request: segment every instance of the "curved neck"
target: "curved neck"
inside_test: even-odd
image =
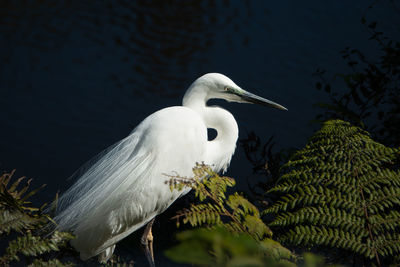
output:
[[[238,138],[238,126],[232,114],[226,110],[222,108],[214,106],[207,106],[206,103],[209,98],[206,91],[201,88],[201,90],[193,90],[194,88],[190,88],[183,98],[183,106],[190,108],[197,112],[202,118],[207,128],[212,128],[217,131],[217,135],[215,139],[207,142],[206,164],[211,164],[215,171],[226,171],[236,147],[236,143]]]

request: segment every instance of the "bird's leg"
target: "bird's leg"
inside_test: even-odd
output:
[[[147,225],[141,238],[141,243],[144,247],[146,256],[150,266],[153,267],[155,266],[154,259],[153,247],[153,243],[152,226],[155,219],[154,217]]]

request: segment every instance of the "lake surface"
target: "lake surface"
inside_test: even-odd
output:
[[[242,88],[287,106],[288,112],[252,105],[217,102],[233,113],[239,125],[241,139],[253,131],[265,141],[273,134],[278,148],[301,147],[317,126],[308,124],[319,111],[312,106],[315,102],[327,100],[327,95],[315,89],[313,73],[320,67],[332,74],[350,71],[339,54],[345,46],[355,47],[373,57],[379,57],[374,42],[368,41],[369,33],[359,21],[364,14],[369,20],[378,20],[380,28],[388,34],[398,34],[399,14],[390,1],[381,1],[369,10],[370,1],[266,1],[191,1],[59,1],[5,1],[0,3],[0,120],[1,126],[0,151],[0,169],[5,171],[17,168],[17,174],[34,178],[33,187],[46,183],[47,187],[38,195],[38,201],[50,201],[57,190],[64,191],[72,182],[66,180],[80,165],[105,148],[124,137],[148,115],[164,107],[180,104],[185,90],[198,77],[209,72],[219,72],[228,76]],[[239,180],[239,186],[245,187],[243,180],[252,176],[251,164],[246,161],[243,149],[239,145],[227,174]],[[336,80],[335,85],[340,89],[343,84]]]

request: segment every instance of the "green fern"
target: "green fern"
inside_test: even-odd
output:
[[[179,244],[165,251],[166,256],[176,262],[190,264],[197,266],[230,266],[277,267],[293,267],[297,266],[302,267],[339,267],[339,265],[328,265],[324,263],[323,257],[309,253],[305,253],[296,264],[292,262],[294,258],[293,254],[287,249],[282,247],[280,243],[268,238],[261,241],[257,241],[249,235],[243,233],[235,235],[223,228],[217,227],[213,229],[199,228],[178,233],[177,237],[180,242]]]
[[[20,232],[25,229],[29,229],[32,226],[44,221],[45,217],[39,215],[40,211],[41,210],[30,205],[31,204],[27,199],[43,187],[27,192],[30,184],[31,179],[27,181],[25,185],[19,190],[17,190],[18,187],[25,178],[26,177],[21,177],[11,184],[10,182],[15,170],[10,173],[6,173],[0,176],[0,234],[4,233],[8,234],[12,231]]]
[[[212,229],[199,228],[192,230],[188,230],[177,234],[177,238],[181,243],[165,251],[166,256],[175,262],[193,264],[197,266],[257,266],[292,267],[296,266],[291,260],[295,259],[292,253],[287,249],[282,247],[279,243],[268,238],[261,241],[257,241],[249,235],[244,233],[240,233],[232,234],[232,232],[223,227],[216,227]]]
[[[294,266],[293,262],[297,259],[288,249],[283,247],[277,242],[271,239],[272,233],[266,224],[261,219],[259,210],[243,196],[237,193],[226,196],[227,187],[235,184],[234,179],[227,177],[221,177],[204,164],[197,164],[193,170],[194,178],[184,178],[176,176],[172,176],[169,182],[171,190],[191,187],[201,203],[191,204],[190,208],[179,211],[175,217],[178,227],[181,220],[185,224],[200,228],[178,234],[181,244],[167,251],[167,256],[175,261],[195,264],[215,266],[226,266],[232,264],[252,264],[256,266],[263,266],[267,263],[282,264],[281,266]]]
[[[36,256],[41,255],[48,252],[55,251],[59,251],[59,247],[65,246],[65,243],[74,237],[70,234],[65,232],[59,232],[55,231],[50,238],[43,238],[39,236],[32,235],[32,232],[27,232],[25,235],[17,237],[18,238],[9,242],[9,245],[6,250],[6,254],[1,257],[0,261],[19,260],[18,253],[22,254],[26,256]]]
[[[67,246],[68,241],[72,239],[72,235],[66,232],[54,232],[50,235],[43,237],[37,233],[47,224],[52,221],[50,217],[42,212],[45,205],[39,208],[34,207],[28,199],[44,186],[31,191],[29,189],[30,179],[19,189],[19,188],[26,177],[22,177],[10,184],[14,171],[10,173],[6,173],[0,176],[0,236],[4,238],[12,235],[14,239],[10,240],[4,253],[0,258],[0,266],[8,266],[14,261],[20,261],[22,254],[27,262],[32,261],[29,266],[71,266],[70,263],[65,264],[56,259],[42,259],[41,256],[53,252],[57,252],[62,248]]]
[[[310,140],[304,149],[296,152],[288,163],[282,167],[284,173],[273,188],[268,193],[279,197],[277,201],[264,212],[274,216],[274,220],[268,225],[280,233],[279,241],[289,244],[315,247],[324,246],[342,249],[351,253],[355,253],[367,259],[374,259],[380,267],[382,258],[398,255],[400,251],[400,173],[398,167],[399,149],[389,148],[372,140],[366,131],[339,120],[325,122],[322,128]]]
[[[191,204],[190,208],[180,211],[173,217],[177,222],[178,227],[181,219],[185,224],[189,222],[192,227],[202,226],[211,227],[218,226],[223,227],[235,233],[246,233],[258,240],[262,240],[266,237],[271,237],[273,232],[264,224],[256,207],[240,194],[235,193],[227,197],[225,194],[228,186],[232,187],[235,183],[234,179],[227,177],[222,177],[215,173],[207,166],[203,164],[197,164],[193,170],[194,174],[194,178],[184,178],[177,176],[172,176],[169,182],[171,189],[182,189],[184,186],[194,188],[195,196],[202,202],[197,204]]]
[[[199,164],[194,168],[195,178],[171,177],[170,184],[172,190],[178,188],[191,187],[201,202],[197,204],[192,204],[190,208],[179,212],[174,218],[177,219],[177,224],[182,219],[184,223],[188,223],[196,228],[192,230],[187,230],[177,234],[178,244],[165,251],[166,256],[175,262],[191,264],[197,266],[252,266],[293,267],[297,266],[308,267],[315,267],[334,266],[324,264],[324,258],[313,254],[305,254],[301,257],[296,256],[288,249],[284,247],[278,242],[270,238],[272,233],[261,219],[258,209],[245,198],[237,193],[227,196],[226,188],[235,184],[234,179],[226,177],[221,177],[215,173],[208,167],[203,164]]]
[[[132,267],[136,266],[136,265],[133,260],[127,261],[126,261],[120,257],[115,254],[113,254],[112,258],[105,263],[102,264],[102,267]]]
[[[32,263],[27,266],[30,267],[70,267],[75,266],[71,263],[67,263],[67,264],[61,262],[60,260],[56,259],[47,260],[35,259]]]

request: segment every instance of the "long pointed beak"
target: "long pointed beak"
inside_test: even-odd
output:
[[[239,96],[245,101],[249,103],[253,103],[271,107],[287,111],[288,109],[279,104],[264,98],[258,96],[249,92],[243,90]]]

